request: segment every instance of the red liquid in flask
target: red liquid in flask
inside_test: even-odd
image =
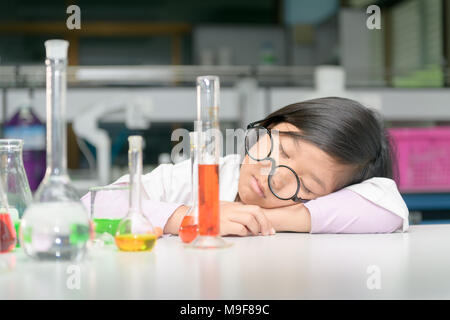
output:
[[[0,253],[5,253],[10,251],[14,249],[15,248],[16,240],[16,234],[14,226],[8,213],[0,213]]]
[[[182,241],[186,243],[190,243],[191,242],[197,237],[198,233],[198,226],[199,225],[195,224],[194,217],[189,215],[184,217],[179,230],[179,235]]]
[[[206,165],[202,164],[198,165],[199,175],[199,234],[202,236],[218,236],[219,234],[220,219],[219,214],[219,168],[218,164],[210,164]]]

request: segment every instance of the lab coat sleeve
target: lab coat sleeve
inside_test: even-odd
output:
[[[305,205],[309,210],[311,218],[311,233],[391,233],[403,228],[403,218],[369,200],[363,197],[359,194],[349,189],[344,189],[316,199],[308,201]]]
[[[129,201],[128,200],[129,194],[128,190],[117,190],[100,193],[95,198],[95,218],[122,218],[127,214]],[[183,204],[179,203],[170,203],[159,201],[151,200],[144,196],[142,200],[142,209],[144,214],[150,221],[154,227],[159,227],[163,230],[168,220],[178,207]],[[89,212],[91,211],[91,200],[90,193],[85,194],[81,200]]]

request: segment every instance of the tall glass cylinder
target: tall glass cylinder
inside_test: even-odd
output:
[[[46,107],[47,121],[46,125],[47,161],[47,167],[45,177],[36,192],[32,203],[27,209],[21,222],[20,231],[21,244],[27,255],[40,260],[79,260],[85,255],[87,242],[89,238],[89,221],[88,214],[81,202],[78,194],[73,186],[67,173],[67,155],[66,126],[65,112],[66,108],[66,71],[68,42],[64,40],[49,40],[45,42],[46,52]]]
[[[190,139],[191,181],[191,199],[188,211],[184,217],[181,223],[179,230],[179,235],[182,241],[186,243],[191,243],[198,235],[198,168],[198,154],[197,149],[202,147],[198,143],[197,139],[197,135],[195,131],[190,133]]]
[[[197,78],[197,120],[195,124],[197,136],[199,143],[202,147],[197,149],[198,155],[198,193],[199,215],[199,235],[191,245],[200,248],[220,248],[228,245],[220,236],[219,188],[219,161],[221,150],[221,136],[218,118],[220,95],[220,85],[218,76],[202,76]]]

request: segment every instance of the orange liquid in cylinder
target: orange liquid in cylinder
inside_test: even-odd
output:
[[[220,219],[219,212],[219,168],[218,164],[198,164],[199,184],[199,234],[202,236],[218,236],[219,234]]]

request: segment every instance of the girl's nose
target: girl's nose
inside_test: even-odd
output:
[[[270,167],[271,165],[271,161],[269,160],[263,160],[259,162],[262,167]]]
[[[264,161],[259,161],[259,165],[260,171],[261,176],[267,177],[269,174],[271,170],[271,161],[269,160],[262,160]]]

